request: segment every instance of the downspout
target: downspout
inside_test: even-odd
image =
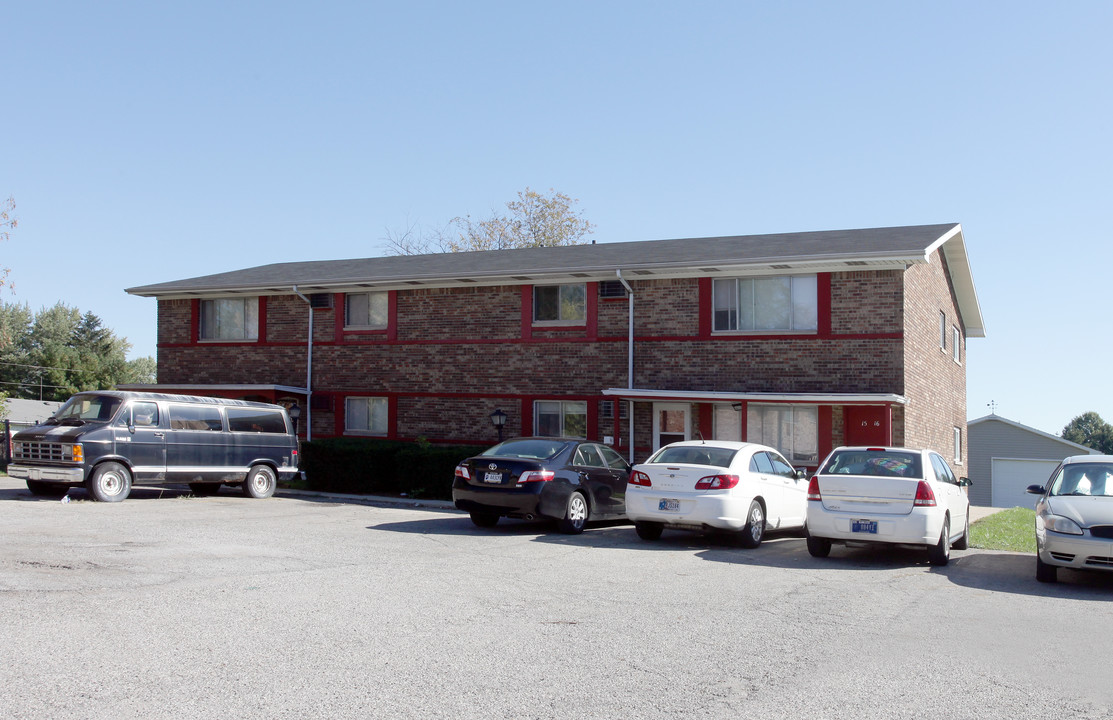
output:
[[[628,294],[628,389],[633,389],[634,385],[634,293],[632,288],[623,276],[620,269],[616,269],[616,274],[619,281],[624,287]],[[628,412],[630,436],[629,451],[629,462],[634,463],[634,405],[633,400],[629,400],[629,408]]]
[[[312,383],[313,331],[313,309],[310,300],[305,296],[299,292],[297,286],[293,285],[293,293],[306,303],[309,309],[307,351],[306,399],[305,420],[306,442],[311,442],[311,405]]]

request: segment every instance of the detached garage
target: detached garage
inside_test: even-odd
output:
[[[1100,454],[1095,450],[1001,417],[995,414],[968,422],[968,442],[969,478],[975,482],[970,489],[970,500],[975,505],[1011,508],[1016,506],[1034,507],[1036,497],[1026,493],[1027,486],[1033,484],[1043,485],[1061,460],[1069,455]]]

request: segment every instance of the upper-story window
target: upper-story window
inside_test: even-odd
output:
[[[388,292],[369,292],[367,293],[350,293],[345,296],[345,328],[362,328],[379,329],[386,328],[388,323]]]
[[[237,341],[258,340],[259,297],[245,297],[243,298],[226,298],[206,300],[201,300],[200,336],[201,340],[224,340]]]
[[[533,322],[538,323],[547,323],[577,325],[586,323],[586,286],[582,284],[576,284],[545,286],[535,286],[533,290]]]
[[[939,316],[939,346],[942,351],[946,351],[947,333],[947,329],[948,325],[945,311],[940,311]]]
[[[961,362],[961,357],[960,350],[961,344],[960,340],[961,336],[958,326],[952,326],[952,354],[953,360],[957,363]]]
[[[716,279],[713,285],[713,331],[815,331],[818,325],[817,275],[802,275],[750,278]]]

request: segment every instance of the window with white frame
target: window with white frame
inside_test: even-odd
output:
[[[538,323],[569,324],[584,324],[586,320],[586,285],[576,284],[545,286],[535,286],[533,290],[533,322]]]
[[[732,404],[714,404],[713,409],[713,427],[712,431],[713,439],[717,440],[740,441],[742,437],[742,416],[740,410],[736,410]]]
[[[814,406],[790,405],[761,405],[752,403],[748,405],[747,422],[747,441],[767,445],[776,449],[793,462],[802,463],[814,463],[818,461],[818,408]]]
[[[948,324],[945,312],[940,311],[939,316],[939,342],[940,350],[946,351],[947,329]]]
[[[386,398],[378,397],[348,397],[345,401],[345,431],[357,434],[386,435],[388,431],[388,404]]]
[[[207,340],[249,341],[258,339],[259,307],[259,297],[204,299],[200,305],[200,339]]]
[[[350,293],[345,295],[345,328],[360,328],[379,329],[386,328],[388,324],[388,292],[368,292],[366,293]]]
[[[953,446],[954,453],[953,457],[955,464],[962,464],[962,433],[961,428],[957,426],[953,428]]]
[[[587,403],[580,401],[536,401],[534,410],[535,418],[534,426],[538,435],[559,437],[586,438],[587,418]]]
[[[713,331],[771,331],[775,330],[798,331],[816,330],[818,323],[817,275],[716,279],[713,283]]]
[[[960,339],[961,337],[959,329],[957,326],[952,326],[952,355],[953,359],[956,363],[960,362],[961,353],[960,349],[961,345]]]

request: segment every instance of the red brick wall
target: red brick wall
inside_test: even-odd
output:
[[[960,363],[952,359],[952,326],[959,323],[956,301],[948,279],[942,254],[937,251],[931,257],[929,263],[916,265],[905,272],[905,362],[908,368],[907,377],[905,420],[906,443],[912,446],[934,449],[951,463],[953,456],[953,427],[962,428],[962,466],[966,466],[966,414],[965,329],[960,325]],[[947,316],[947,346],[945,352],[939,348],[939,314],[941,310]],[[956,474],[963,475],[962,467],[955,467]]]

